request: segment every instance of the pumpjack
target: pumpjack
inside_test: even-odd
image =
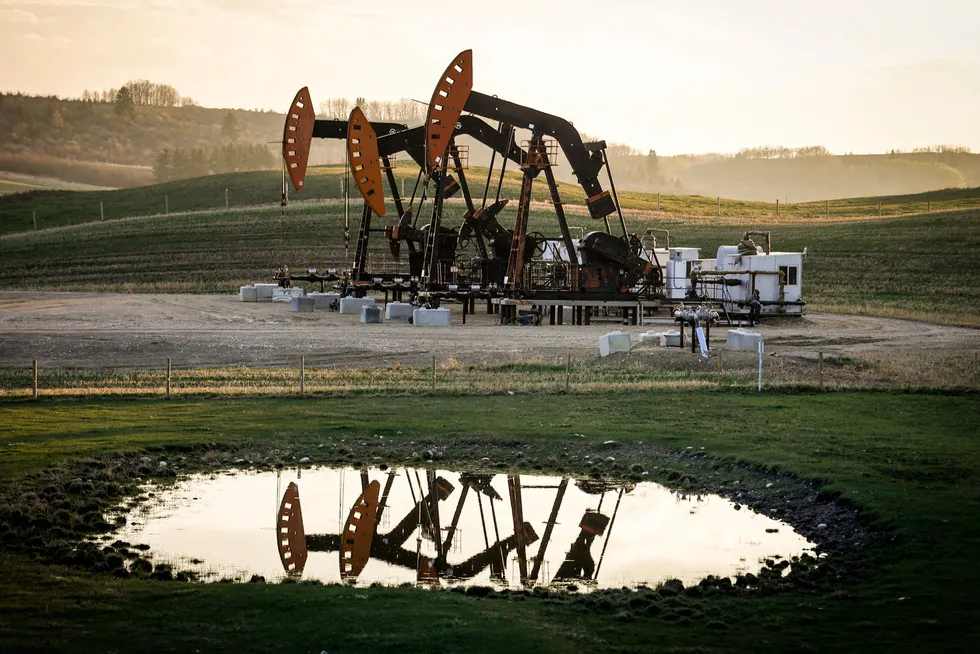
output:
[[[507,583],[507,562],[514,554],[520,583],[526,587],[542,582],[546,555],[570,479],[565,477],[556,485],[536,488],[555,488],[556,495],[541,539],[524,516],[522,483],[519,475],[507,475],[507,491],[511,514],[512,534],[502,537],[501,530],[509,528],[498,520],[496,504],[504,500],[492,485],[493,475],[463,472],[459,478],[461,489],[449,523],[442,521],[441,505],[457,491],[455,485],[432,470],[425,470],[425,483],[416,471],[405,469],[402,473],[387,470],[383,491],[379,480],[370,480],[368,470],[361,470],[361,493],[352,504],[341,534],[305,534],[298,485],[290,482],[282,498],[277,516],[277,545],[284,571],[290,576],[301,576],[310,553],[337,552],[340,578],[346,581],[356,581],[371,559],[415,571],[418,584],[433,585],[441,579],[468,580],[488,569],[491,580]],[[631,490],[632,486],[593,480],[579,480],[576,485],[586,493],[600,496],[598,508],[586,510],[579,524],[580,533],[569,548],[553,577],[554,582],[595,584],[623,495]],[[450,556],[459,533],[458,526],[470,491],[476,496],[482,526],[483,548],[465,560],[452,562]],[[412,498],[411,506],[393,526],[382,533],[383,518],[387,510],[396,477],[404,477]],[[619,491],[611,518],[602,513],[602,499],[608,491]],[[595,538],[603,538],[603,545],[597,564],[594,559],[592,549]],[[421,546],[422,540],[430,540],[435,551],[435,556],[423,554]],[[405,545],[416,532],[418,541],[414,551]],[[528,547],[540,541],[536,554],[529,557]]]
[[[408,251],[408,274],[414,288],[429,296],[451,295],[464,283],[481,296],[548,301],[656,300],[664,297],[662,266],[655,252],[645,249],[637,236],[629,232],[619,202],[603,141],[585,143],[569,120],[473,90],[472,51],[465,50],[452,60],[433,91],[424,126],[410,129],[395,123],[370,123],[357,107],[347,122],[316,120],[307,88],[298,92],[284,126],[283,155],[294,188],[302,189],[312,138],[346,138],[348,157],[355,184],[364,201],[350,279],[356,283],[390,283],[397,277],[367,270],[368,242],[372,233],[383,233],[393,256],[400,257],[403,243]],[[554,173],[559,147],[583,191],[590,218],[603,221],[604,229],[590,231],[578,240],[573,239]],[[464,170],[468,152],[455,142],[458,136],[471,136],[491,150],[492,156],[482,200],[479,204],[470,191]],[[550,238],[528,230],[533,182],[543,176],[548,187],[559,233]],[[509,160],[520,166],[521,187],[513,230],[503,227],[497,219],[508,202],[499,196]],[[397,190],[391,161],[404,151],[420,168],[407,209]],[[460,226],[444,225],[445,201],[461,191],[467,208]],[[394,224],[374,229],[373,218],[386,216],[385,181],[393,196],[397,216]],[[496,156],[502,159],[496,199],[488,204]],[[428,225],[418,226],[427,200],[431,200]],[[515,136],[518,129],[530,131],[530,138],[518,145]],[[476,246],[473,258],[460,256],[470,243]],[[601,175],[604,167],[610,188],[604,190]],[[616,230],[610,222],[611,215],[619,221]],[[485,120],[497,121],[495,129]]]
[[[451,198],[461,191],[467,208],[460,227],[440,226],[433,231],[431,225],[419,226],[414,204],[425,167],[425,127],[409,128],[403,124],[369,122],[361,110],[355,107],[348,121],[317,119],[313,112],[308,88],[304,87],[295,95],[284,129],[284,159],[290,181],[297,191],[304,187],[311,142],[314,138],[346,140],[348,155],[355,183],[364,200],[360,224],[355,241],[355,255],[349,277],[354,284],[378,280],[389,283],[407,276],[415,280],[422,276],[425,244],[436,238],[441,253],[435,260],[447,273],[457,265],[457,253],[472,241],[476,246],[476,259],[485,262],[484,273],[477,283],[488,284],[503,276],[501,261],[506,259],[513,233],[502,227],[496,218],[509,202],[499,198],[488,206],[485,194],[482,206],[476,206],[465,175],[468,150],[466,146],[453,147],[449,172],[441,177],[441,197]],[[461,116],[459,122],[459,133],[470,137],[515,162],[523,161],[525,154],[514,142],[482,120],[473,116]],[[381,273],[368,269],[368,245],[372,233],[383,233],[393,258],[399,260],[405,243],[408,255],[408,273]],[[419,167],[419,174],[407,210],[399,193],[393,172],[397,155],[406,153]],[[387,211],[383,190],[385,181],[393,197],[397,218],[395,224],[376,229],[372,224],[374,216],[384,217]],[[531,239],[528,249],[540,249],[544,244]],[[426,199],[427,184],[418,200],[420,208]],[[349,227],[345,227],[345,241],[350,242]]]

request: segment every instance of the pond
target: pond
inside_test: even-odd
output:
[[[149,545],[152,560],[195,572],[203,579],[248,579],[257,574],[272,582],[285,576],[329,582],[438,585],[451,584],[503,586],[566,585],[583,590],[654,584],[672,578],[691,585],[710,575],[726,577],[759,572],[767,558],[789,558],[813,551],[813,545],[786,524],[753,512],[717,495],[685,494],[650,482],[632,483],[564,477],[450,472],[442,469],[341,469],[310,467],[277,471],[238,471],[186,476],[172,485],[144,485],[151,498],[133,510],[117,538]]]

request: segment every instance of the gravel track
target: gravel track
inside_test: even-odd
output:
[[[451,304],[454,325],[449,329],[418,328],[402,323],[360,326],[356,317],[328,312],[292,313],[284,303],[241,303],[232,295],[198,295],[0,292],[0,365],[29,365],[33,358],[54,366],[97,367],[137,367],[159,364],[170,356],[179,367],[248,365],[254,367],[295,365],[295,358],[305,354],[308,365],[323,367],[357,367],[395,364],[424,365],[433,356],[458,358],[462,363],[495,362],[571,354],[576,357],[597,356],[599,336],[615,328],[630,332],[635,340],[640,332],[665,326],[623,327],[612,322],[582,326],[500,327],[481,304],[464,326],[459,305]],[[980,330],[861,316],[812,313],[801,319],[772,320],[761,327],[769,351],[789,356],[807,356],[819,351],[857,357],[864,353],[924,350],[968,351],[980,349]],[[725,327],[714,329],[711,342],[718,344],[725,339]]]

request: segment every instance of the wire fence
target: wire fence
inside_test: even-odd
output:
[[[574,356],[521,358],[495,363],[464,363],[453,357],[432,357],[424,365],[369,365],[353,367],[311,366],[304,355],[291,357],[287,366],[202,365],[180,366],[173,358],[148,367],[69,367],[50,362],[0,368],[0,400],[102,397],[244,397],[461,396],[519,394],[594,394],[678,390],[743,392],[884,389],[915,390],[980,390],[980,352],[907,354],[899,356],[892,353],[858,359],[819,351],[798,352],[790,356],[774,356],[745,351],[711,350],[707,359],[679,348],[648,348],[603,358]]]
[[[622,192],[623,208],[629,210],[650,211],[679,216],[708,216],[742,218],[763,217],[814,219],[873,217],[889,217],[980,208],[980,197],[943,200],[920,199],[915,197],[825,200],[814,202],[788,203],[777,199],[773,202],[738,201],[717,197],[626,192]],[[179,213],[231,210],[281,210],[281,203],[277,194],[226,188],[189,193],[143,192],[137,198],[94,200],[87,202],[72,201],[70,207],[57,202],[35,202],[33,207],[11,208],[20,230],[32,231],[135,217],[163,216]],[[286,210],[300,211],[327,202],[344,202],[343,179],[331,180],[327,187],[314,194],[308,193],[298,198],[290,198]],[[567,199],[569,205],[584,205],[572,192]],[[359,211],[360,199],[356,195],[349,199],[353,208]],[[405,177],[395,184],[405,198]],[[508,187],[506,196],[515,195],[517,189]],[[548,198],[534,196],[542,202]]]

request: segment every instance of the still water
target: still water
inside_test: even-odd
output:
[[[742,508],[719,496],[682,494],[653,483],[628,483],[546,476],[473,474],[431,469],[313,469],[192,475],[172,485],[145,487],[154,497],[134,510],[118,538],[149,545],[152,559],[198,572],[205,579],[265,577],[269,582],[286,576],[330,582],[445,585],[454,583],[503,586],[575,584],[581,589],[653,584],[673,577],[692,585],[708,575],[730,576],[758,571],[767,557],[792,557],[812,550],[812,544],[783,523]]]

